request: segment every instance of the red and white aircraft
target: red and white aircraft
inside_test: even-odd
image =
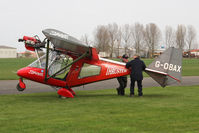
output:
[[[125,63],[114,61],[107,59],[99,57],[97,52],[95,48],[87,46],[78,40],[71,36],[60,31],[53,29],[47,29],[42,31],[46,37],[42,43],[37,36],[31,37],[24,36],[23,39],[19,39],[19,42],[24,42],[27,50],[35,51],[38,57],[38,59],[26,67],[18,70],[17,74],[20,78],[17,87],[18,90],[21,91],[25,90],[26,86],[22,79],[25,78],[37,82],[49,85],[55,87],[59,88],[57,92],[60,96],[74,98],[75,92],[71,88],[76,86],[80,86],[86,84],[118,77],[126,75],[129,75],[131,70],[125,68]],[[171,84],[177,81],[180,82],[181,78],[181,66],[182,54],[181,50],[174,48],[169,48],[159,57],[146,68],[145,72],[147,73],[156,81],[163,87]],[[38,51],[43,48],[47,49],[46,50],[46,54],[40,57],[39,56]]]

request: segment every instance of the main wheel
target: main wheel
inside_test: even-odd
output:
[[[24,91],[25,89],[26,88],[21,88],[19,84],[19,82],[16,87],[18,91]]]

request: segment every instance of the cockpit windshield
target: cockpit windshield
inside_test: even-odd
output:
[[[54,74],[60,70],[62,68],[68,64],[68,63],[71,59],[67,55],[59,53],[59,52],[54,51],[50,51],[49,53],[48,68],[48,73],[50,76]],[[28,66],[33,67],[45,69],[46,61],[46,55],[44,55],[42,56]],[[55,75],[59,75],[67,71],[65,70],[64,70],[59,73]]]

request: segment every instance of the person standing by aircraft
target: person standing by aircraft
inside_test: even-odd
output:
[[[142,84],[143,76],[142,71],[145,70],[146,66],[144,62],[142,60],[141,61],[139,56],[140,55],[136,54],[133,56],[134,60],[132,60],[126,64],[126,68],[129,69],[131,69],[131,73],[130,76],[131,80],[130,91],[130,96],[133,97],[134,95],[135,80],[136,82],[137,80],[138,92],[138,96],[142,96],[143,95],[142,90]]]
[[[119,87],[117,89],[117,94],[120,95],[125,95],[125,88],[127,85],[127,76],[120,76],[122,77],[117,77],[117,79],[119,83]],[[127,63],[128,61],[128,55],[125,54],[123,55],[121,60],[123,61],[121,62]]]

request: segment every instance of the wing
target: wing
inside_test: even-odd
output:
[[[90,47],[86,45],[82,42],[75,38],[67,34],[57,30],[53,29],[46,29],[42,31],[43,33],[50,41],[54,46],[56,50],[64,51],[71,54],[78,56],[80,56],[86,52],[90,53],[91,56]]]

